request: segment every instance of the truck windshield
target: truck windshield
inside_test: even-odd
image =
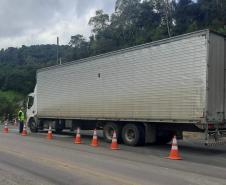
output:
[[[27,106],[29,110],[33,105],[34,101],[34,97],[30,96],[28,98],[28,105]]]

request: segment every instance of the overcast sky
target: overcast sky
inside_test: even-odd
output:
[[[88,24],[89,18],[94,15],[97,9],[102,9],[108,13],[112,13],[114,9],[114,5],[116,0],[0,0],[0,48],[15,47],[19,47],[22,45],[47,44],[52,44],[56,43],[56,37],[59,36],[60,38],[60,44],[68,44],[71,35],[80,34],[89,37],[91,28]]]

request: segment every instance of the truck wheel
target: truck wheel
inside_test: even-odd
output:
[[[156,144],[166,144],[171,141],[175,133],[172,131],[163,130],[159,130],[157,133]]]
[[[58,134],[60,134],[63,130],[65,127],[65,120],[56,120],[55,125],[55,132]]]
[[[116,131],[117,139],[118,142],[121,142],[122,138],[121,140],[121,130],[122,130],[121,126],[118,125],[112,122],[110,123],[108,123],[104,125],[103,130],[103,134],[105,141],[109,143],[112,142],[112,138],[114,130]]]
[[[38,132],[37,122],[36,124],[35,119],[31,118],[29,121],[29,127],[31,132],[34,133]]]
[[[141,145],[143,144],[145,140],[143,139],[145,139],[144,128],[141,126],[134,124],[127,124],[123,127],[122,132],[122,137],[123,141],[126,145],[133,146]]]

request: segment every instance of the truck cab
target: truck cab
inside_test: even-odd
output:
[[[37,130],[37,99],[36,92],[36,88],[35,86],[34,92],[29,94],[27,100],[27,109],[26,111],[27,123],[30,128],[32,132],[36,132]]]

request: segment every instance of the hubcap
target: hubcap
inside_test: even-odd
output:
[[[130,142],[133,142],[136,137],[135,133],[133,129],[127,129],[126,133],[125,134],[126,140]]]

